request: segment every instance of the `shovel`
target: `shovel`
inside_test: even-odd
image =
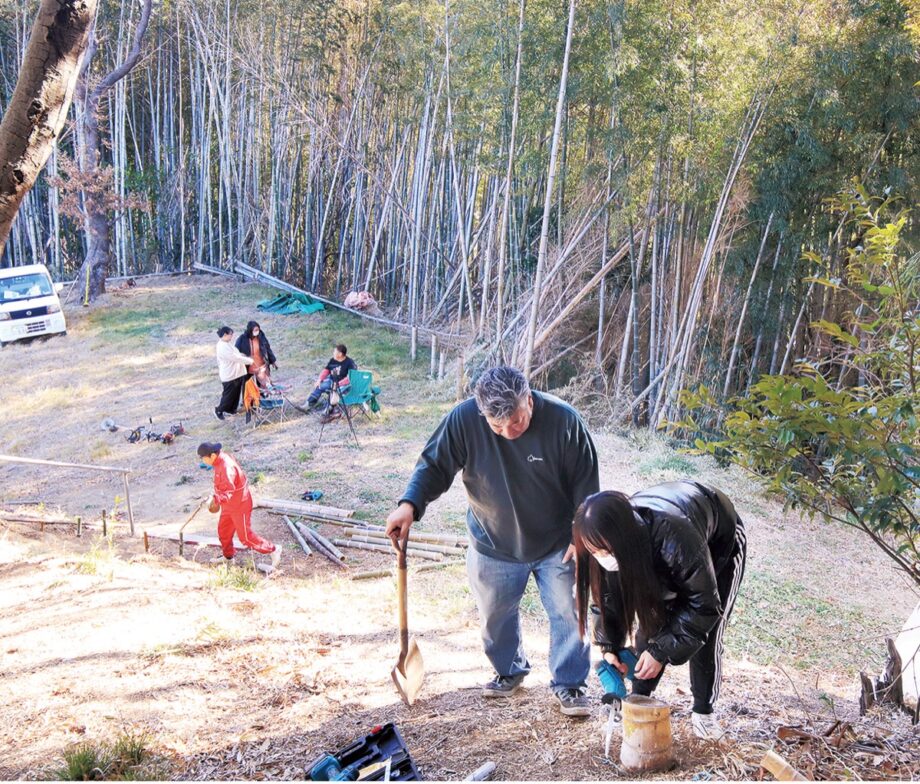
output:
[[[404,703],[411,706],[414,702],[421,688],[424,677],[424,662],[415,638],[409,639],[407,615],[407,575],[406,550],[408,543],[407,539],[400,544],[394,537],[394,546],[397,550],[397,589],[400,641],[400,652],[398,660],[391,673],[393,681]]]

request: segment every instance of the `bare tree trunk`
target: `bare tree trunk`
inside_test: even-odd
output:
[[[533,300],[527,335],[527,346],[524,358],[524,375],[529,377],[531,372],[536,331],[540,302],[542,281],[547,252],[549,221],[553,198],[556,163],[562,119],[564,112],[567,81],[575,12],[575,0],[570,0],[565,46],[556,111],[555,124],[552,138],[541,232],[533,291]],[[561,214],[557,219],[562,220]]]
[[[125,59],[90,90],[88,86],[92,56],[95,50],[95,42],[90,42],[86,60],[82,69],[82,83],[79,90],[82,107],[80,120],[82,133],[76,136],[83,142],[79,157],[80,171],[89,178],[97,175],[102,163],[102,143],[100,129],[100,100],[105,93],[132,70],[140,58],[142,40],[148,26],[152,10],[152,0],[143,0],[131,48]],[[84,200],[85,222],[88,252],[79,274],[84,289],[84,305],[105,291],[105,282],[111,257],[110,225],[104,202],[106,194],[94,190],[86,192]],[[94,28],[91,35],[95,36]]]
[[[16,86],[0,126],[0,255],[2,253],[21,202],[32,187],[49,156],[66,119],[97,8],[97,0],[42,0],[25,55]]]

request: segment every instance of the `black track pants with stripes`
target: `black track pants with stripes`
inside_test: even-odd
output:
[[[745,569],[747,549],[746,534],[740,518],[737,522],[734,550],[731,557],[716,577],[718,591],[724,612],[719,623],[710,633],[706,643],[689,661],[691,688],[694,712],[705,714],[712,713],[714,704],[718,698],[721,684],[723,651],[723,633],[730,617]],[[655,690],[664,672],[664,667],[658,676],[649,680],[636,679],[633,683],[632,693],[648,696]],[[640,655],[647,645],[647,639],[640,628],[636,635],[636,647]]]

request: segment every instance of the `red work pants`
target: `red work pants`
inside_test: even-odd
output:
[[[218,537],[221,544],[223,555],[227,558],[232,558],[235,552],[233,541],[234,532],[243,545],[256,552],[264,554],[274,552],[275,546],[271,541],[264,539],[251,530],[251,517],[252,507],[251,502],[245,506],[232,508],[227,505],[222,506],[218,526]]]

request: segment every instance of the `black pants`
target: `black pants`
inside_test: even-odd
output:
[[[733,554],[721,571],[716,575],[717,587],[723,610],[722,617],[717,625],[710,633],[705,644],[689,661],[691,689],[693,697],[693,712],[707,714],[713,713],[713,706],[719,695],[722,671],[723,643],[723,631],[728,622],[745,569],[746,557],[746,536],[743,524],[740,518],[737,523]],[[633,681],[632,693],[648,696],[655,690],[664,672],[664,667],[656,678],[648,680],[637,679]],[[647,638],[640,627],[636,634],[636,645],[639,655],[647,646]]]
[[[249,375],[243,375],[235,379],[223,383],[223,390],[220,401],[217,407],[217,412],[235,414],[239,406],[243,387]]]

